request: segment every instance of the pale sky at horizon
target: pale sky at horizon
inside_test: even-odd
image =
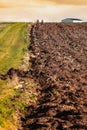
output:
[[[67,17],[71,17],[83,19],[85,21],[87,21],[87,0],[0,0],[0,21],[36,21],[38,19],[43,19],[47,21],[51,21],[55,22],[60,21],[65,18]]]

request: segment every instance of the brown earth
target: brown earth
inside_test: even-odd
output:
[[[53,23],[48,23],[40,24],[38,23],[33,26],[32,25],[31,34],[31,45],[29,48],[32,52],[31,60],[32,64],[32,66],[31,73],[35,80],[38,82],[39,86],[37,90],[38,94],[38,98],[37,103],[32,105],[27,108],[26,116],[22,120],[23,126],[23,130],[77,130],[86,130],[87,128],[87,26],[85,25],[79,24],[75,24]]]

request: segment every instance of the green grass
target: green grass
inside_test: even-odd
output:
[[[26,106],[29,106],[29,103],[35,102],[37,98],[36,97],[36,93],[31,93],[32,90],[37,86],[34,82],[33,79],[26,78],[26,83],[24,86],[24,90],[20,89],[22,88],[17,88],[18,85],[20,85],[18,76],[13,78],[15,79],[11,79],[1,80],[0,78],[0,130],[18,130],[16,129],[20,127],[19,117],[23,117],[25,113],[25,110]],[[1,27],[0,25],[0,73],[5,73],[11,68],[20,68],[24,60],[25,54],[27,54],[28,50],[29,43],[29,38],[30,37],[26,36],[27,30],[29,27],[27,23],[0,23]],[[27,37],[28,39],[26,39]],[[31,24],[30,25],[31,27]]]
[[[0,31],[0,73],[6,73],[9,69],[14,67],[15,68],[20,68],[20,66],[22,62],[24,55],[28,50],[27,48],[28,48],[29,43],[27,43],[26,38],[25,40],[28,25],[27,23],[0,23],[1,26]],[[24,111],[24,110],[26,106],[26,97],[21,98],[23,93],[23,92],[19,91],[21,90],[14,89],[16,85],[17,83],[18,85],[18,81],[14,80],[6,79],[8,80],[0,80],[0,130],[16,130],[16,126],[18,122],[17,121],[15,118],[16,118],[16,113],[17,107],[20,111]],[[15,97],[16,97],[19,96],[19,99],[16,100]],[[6,25],[4,27],[3,24],[4,24]]]
[[[33,93],[35,92],[29,94],[29,91],[30,93],[32,89],[38,85],[34,83],[33,79],[29,79],[28,77],[27,85],[25,85],[25,91],[20,89],[21,88],[15,88],[15,86],[19,84],[18,79],[13,78],[15,79],[8,79],[3,81],[2,79],[0,82],[0,130],[17,130],[15,129],[19,127],[19,124],[20,126],[18,119],[17,121],[17,117],[20,115],[17,115],[17,111],[20,111],[21,116],[24,117],[25,112],[25,108],[30,105],[28,104],[31,102],[35,102],[37,98],[36,93]]]
[[[23,57],[25,52],[24,50],[27,48],[28,44],[26,42],[25,38],[27,27],[27,23],[9,23],[11,24],[7,24],[9,25],[5,27],[0,30],[0,72],[2,73],[6,73],[11,67],[18,68],[22,61],[21,61]]]
[[[2,128],[5,128],[7,130],[13,130],[13,129],[15,130],[18,122],[17,121],[14,117],[16,114],[17,109],[21,111],[22,114],[25,110],[26,104],[26,99],[24,96],[22,100],[21,96],[23,92],[19,91],[21,90],[15,89],[14,88],[16,84],[16,81],[11,81],[10,79],[3,81],[2,81],[0,81],[0,130],[2,130]],[[19,96],[19,98],[17,99],[13,98],[16,97]]]
[[[15,110],[13,106],[12,105],[12,100],[11,102],[12,97],[16,96],[15,95],[15,92],[11,83],[12,82],[7,81],[9,80],[4,80],[6,81],[0,81],[0,130],[2,130],[2,128],[7,128],[5,129],[9,130],[13,128],[15,129],[13,123],[11,122],[13,114],[15,113]],[[7,83],[9,82],[9,84]]]

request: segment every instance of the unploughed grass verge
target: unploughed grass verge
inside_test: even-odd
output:
[[[16,68],[18,68],[20,65],[21,64],[24,53],[27,51],[27,47],[28,45],[26,41],[25,36],[27,28],[28,25],[25,23],[10,23],[12,24],[7,24],[7,26],[4,26],[6,27],[0,29],[0,73],[6,73],[11,67]]]
[[[23,116],[24,116],[25,110],[26,107],[30,105],[28,104],[31,103],[35,101],[36,99],[35,89],[37,85],[35,84],[33,80],[28,78],[29,79],[24,78],[24,79],[14,76],[13,79],[1,80],[0,81],[0,130],[16,130],[21,126],[20,121],[20,117]],[[29,40],[29,36],[27,42],[27,35],[26,37],[27,31],[27,29],[32,26],[26,23],[1,23],[0,26],[0,73],[5,73],[11,68],[20,68],[21,64],[23,61],[24,56],[28,52]]]
[[[19,85],[18,77],[17,77],[13,79],[8,79],[4,81],[0,81],[0,130],[16,130],[21,127],[20,117],[24,117],[26,111],[25,110],[26,107],[30,105],[28,104],[36,101],[36,96],[37,96],[34,90],[35,90],[37,85],[36,85],[32,79],[27,79],[26,83],[24,83],[24,84],[21,88],[17,86],[21,86],[21,82]],[[21,81],[24,82],[24,81],[25,80]]]

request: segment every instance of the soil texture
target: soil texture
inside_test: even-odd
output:
[[[32,51],[31,60],[32,65],[31,68],[31,72],[32,76],[38,84],[38,88],[37,91],[38,95],[38,99],[36,103],[28,107],[27,110],[25,118],[22,119],[23,125],[23,129],[26,130],[86,130],[87,128],[87,26],[82,24],[76,24],[70,23],[72,24],[56,23],[38,23],[34,25],[33,24],[31,31],[31,46],[28,48]]]

